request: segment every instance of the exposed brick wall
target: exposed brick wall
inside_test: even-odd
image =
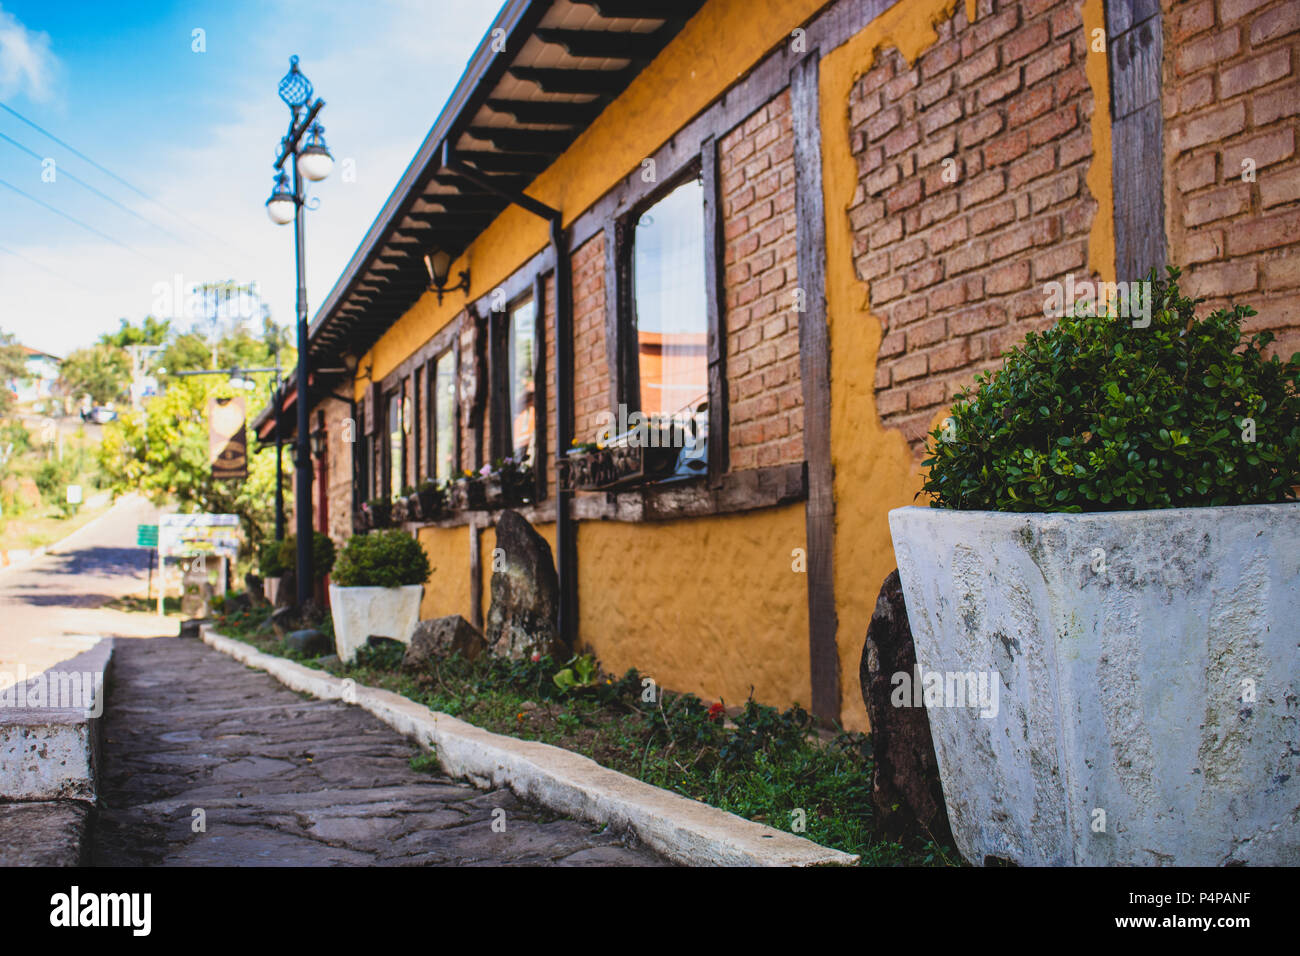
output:
[[[730,423],[730,464],[736,470],[803,460],[803,404],[799,362],[799,333],[794,291],[797,286],[794,145],[789,91],[785,90],[720,139],[718,149],[725,249],[725,310],[728,342],[727,367]]]
[[[1097,206],[1083,181],[1092,155],[1089,125],[1094,100],[1084,70],[1086,47],[1080,2],[980,2],[977,21],[969,25],[962,7],[938,28],[939,40],[910,67],[895,49],[883,52],[850,93],[852,147],[860,168],[860,187],[850,210],[857,275],[869,284],[870,309],[884,324],[876,381],[878,408],[886,425],[899,429],[919,454],[931,419],[978,370],[997,365],[1000,353],[1032,329],[1045,328],[1043,285],[1068,273],[1086,276],[1087,237]]]
[[[324,530],[338,544],[342,544],[352,533],[352,452],[354,445],[345,440],[345,423],[349,416],[350,406],[342,401],[326,401],[312,410],[310,420],[314,430],[318,412],[323,411],[325,416],[327,477],[326,487],[322,490],[318,470],[313,479],[313,525],[318,530]],[[323,490],[327,496],[329,528],[319,528],[319,501]],[[286,493],[286,509],[293,496],[290,488]],[[353,427],[352,436],[359,439],[361,433],[359,428]],[[287,524],[288,533],[292,533],[293,524]],[[286,449],[286,461],[290,456]]]
[[[1236,302],[1252,305],[1260,314],[1246,321],[1248,330],[1272,329],[1279,335],[1274,349],[1286,355],[1300,349],[1300,156],[1297,152],[1297,117],[1300,112],[1300,4],[1293,0],[1166,0],[1163,7],[1166,41],[1162,94],[1166,127],[1167,184],[1166,198],[1170,261],[1184,266],[1186,290],[1208,299],[1206,309]],[[1254,181],[1243,180],[1243,159],[1254,160]]]
[[[610,411],[609,375],[605,336],[605,241],[603,232],[599,232],[572,253],[573,319],[573,367],[574,437],[584,441],[593,440],[602,423],[599,414]]]

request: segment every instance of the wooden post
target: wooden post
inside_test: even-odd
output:
[[[803,308],[799,315],[800,365],[805,415],[804,440],[808,474],[808,495],[806,505],[806,538],[812,714],[827,719],[838,719],[840,710],[839,664],[833,566],[834,526],[833,470],[831,460],[830,427],[829,335],[825,293],[825,222],[819,117],[819,51],[815,49],[791,69],[791,104],[795,144],[798,287],[802,290]]]

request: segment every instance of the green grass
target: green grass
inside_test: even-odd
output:
[[[960,865],[955,849],[924,839],[896,842],[881,840],[874,830],[871,798],[872,762],[869,736],[855,733],[818,734],[809,715],[797,706],[783,712],[750,700],[738,708],[711,707],[690,693],[646,695],[641,676],[633,669],[621,677],[599,673],[591,684],[562,692],[552,678],[567,665],[545,658],[537,662],[501,660],[485,655],[472,662],[456,657],[438,660],[423,674],[400,672],[401,648],[361,649],[356,664],[327,663],[325,668],[336,675],[397,692],[436,711],[450,714],[491,731],[552,744],[586,755],[606,767],[775,828],[795,832],[821,844],[861,855],[863,865]],[[218,619],[220,630],[271,653],[302,660],[261,629],[266,611],[228,614]],[[437,768],[435,755],[414,757],[426,771]]]

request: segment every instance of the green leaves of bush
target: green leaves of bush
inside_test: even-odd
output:
[[[296,569],[297,561],[296,536],[290,535],[280,541],[266,540],[259,550],[259,571],[262,577],[278,577]],[[325,534],[319,531],[312,531],[312,569],[314,577],[321,578],[329,574],[335,562],[336,553],[333,541]]]
[[[392,587],[426,583],[431,574],[428,558],[423,548],[415,538],[398,528],[355,535],[348,539],[334,566],[333,583],[343,587]]]
[[[1300,352],[1287,361],[1262,354],[1274,336],[1264,331],[1243,342],[1240,322],[1256,312],[1245,305],[1215,312],[1204,319],[1195,318],[1197,301],[1179,294],[1177,269],[1170,267],[1168,280],[1153,280],[1151,325],[1135,329],[1130,320],[1105,314],[1067,316],[1043,334],[1029,332],[1023,344],[1007,352],[1002,370],[977,376],[974,386],[957,395],[950,421],[931,432],[924,490],[932,496],[932,506],[968,510],[1079,512],[1266,503],[1293,500],[1300,475]]]

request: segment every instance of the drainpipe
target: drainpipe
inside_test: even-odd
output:
[[[556,471],[556,563],[559,592],[557,628],[561,640],[572,647],[577,638],[577,569],[576,528],[571,517],[572,493],[559,488],[559,466],[572,439],[572,391],[573,375],[571,262],[561,212],[523,193],[513,193],[502,189],[487,176],[457,160],[447,140],[441,146],[441,167],[547,221],[554,260],[556,311],[556,454],[552,464]]]

